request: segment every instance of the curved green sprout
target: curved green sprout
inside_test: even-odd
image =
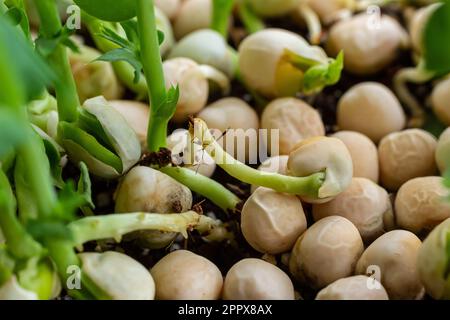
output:
[[[408,107],[413,116],[411,121],[410,126],[415,127],[423,126],[426,120],[424,111],[422,107],[415,97],[411,94],[407,86],[408,83],[422,84],[437,78],[443,77],[450,72],[450,39],[441,38],[450,34],[450,4],[447,0],[441,3],[436,5],[425,24],[421,38],[421,46],[422,55],[417,66],[400,70],[394,77],[394,88],[401,101]]]
[[[209,153],[216,163],[230,175],[238,179],[243,182],[254,185],[270,188],[279,192],[314,198],[318,198],[319,190],[325,179],[325,173],[317,173],[307,177],[294,177],[273,173],[269,173],[260,171],[247,166],[234,158],[224,150],[211,134],[205,122],[200,119],[194,119],[193,125],[191,125],[190,132],[193,139],[193,143],[201,144],[205,151]]]
[[[106,215],[102,216],[88,217],[71,222],[68,226],[73,235],[74,245],[81,248],[84,243],[95,240],[114,239],[119,243],[124,235],[136,231],[151,230],[180,233],[187,238],[187,232],[194,229],[203,234],[211,232],[215,228],[223,228],[220,222],[191,211],[183,213],[177,214],[131,213]]]

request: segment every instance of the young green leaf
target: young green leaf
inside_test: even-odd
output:
[[[101,31],[98,33],[96,35],[108,40],[113,43],[122,48],[126,48],[132,50],[130,51],[134,51],[135,47],[135,45],[127,39],[118,34],[116,31],[104,25],[101,25]]]
[[[61,221],[67,223],[76,220],[78,211],[81,207],[87,204],[86,200],[84,195],[79,194],[75,187],[74,181],[68,180],[64,186],[64,187],[59,193],[57,202],[55,206],[54,213],[55,217],[60,218],[56,221]]]
[[[156,111],[158,115],[158,116],[169,119],[173,116],[176,110],[177,103],[179,99],[180,91],[178,86],[174,87],[172,86],[167,92],[166,100],[160,105],[156,107]]]
[[[442,76],[450,72],[450,2],[446,0],[431,15],[425,27],[423,39],[423,57],[425,65],[425,69],[429,71],[435,72],[437,77]]]
[[[81,148],[95,159],[113,168],[118,172],[122,172],[123,168],[122,162],[120,158],[112,152],[103,146],[91,135],[80,129],[73,124],[65,122],[61,122],[59,125],[59,133],[61,137],[65,144],[70,143],[78,146],[78,148]]]
[[[87,133],[95,137],[99,143],[110,151],[114,151],[114,147],[110,139],[107,135],[102,125],[99,120],[85,109],[81,107],[79,114],[78,121],[77,123],[79,128],[83,130]]]
[[[331,61],[328,65],[322,64],[316,65],[307,70],[304,76],[303,85],[305,93],[311,93],[316,92],[322,90],[326,86],[335,84],[339,81],[343,67],[343,52],[341,52],[336,59]]]
[[[30,39],[31,37],[29,21],[26,13],[24,9],[25,8],[16,7],[12,7],[7,11],[5,15],[10,19],[13,25],[15,25],[20,26],[20,27],[27,38]]]
[[[56,48],[60,45],[64,45],[70,49],[74,52],[79,53],[80,51],[76,43],[70,38],[75,32],[75,31],[71,29],[66,26],[64,26],[59,33],[51,38],[40,36],[36,39],[35,43],[36,45],[36,49],[43,57],[47,57],[54,52]]]
[[[52,208],[52,215],[48,218],[40,218],[36,220],[30,220],[26,226],[29,233],[36,239],[40,241],[71,241],[73,238],[70,230],[67,226],[67,223],[76,220],[76,214],[80,207],[84,206],[86,203],[85,197],[79,194],[75,189],[73,181],[69,180],[64,186],[63,188],[59,193],[57,201],[54,204]]]
[[[98,61],[104,61],[111,62],[124,61],[128,63],[133,67],[134,71],[134,83],[138,83],[143,69],[142,63],[140,61],[136,56],[136,54],[128,49],[124,48],[119,48],[105,53],[95,60]]]
[[[125,32],[127,38],[134,46],[138,47],[139,43],[139,34],[137,21],[134,19],[130,19],[132,20],[125,21],[120,23],[120,24]]]
[[[128,20],[136,16],[136,9],[135,0],[73,0],[81,9],[85,11],[89,14],[93,16],[102,20],[113,22],[119,22],[123,21]]]
[[[164,32],[160,31],[162,30],[157,30],[158,38],[159,45],[163,44],[164,40],[165,40],[165,36]]]
[[[117,33],[117,32],[110,28],[102,26],[102,31],[96,35],[110,41],[120,47],[110,51],[108,51],[95,60],[100,61],[116,62],[123,61],[128,63],[134,68],[134,82],[135,84],[139,83],[143,70],[140,54],[140,45],[138,24],[135,19],[133,19],[120,23],[126,35],[126,39]],[[158,34],[159,46],[164,42],[164,33],[158,30]]]
[[[128,40],[135,46],[138,52],[139,50],[140,43],[139,36],[139,31],[138,24],[136,19],[130,19],[132,20],[125,21],[120,23],[125,32],[126,35]],[[165,36],[163,32],[159,30],[157,30],[158,34],[159,45],[161,45],[164,41]]]

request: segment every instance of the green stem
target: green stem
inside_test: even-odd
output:
[[[195,119],[194,124],[191,128],[191,135],[196,143],[197,141],[201,143],[203,147],[211,156],[221,168],[225,170],[230,175],[245,183],[274,189],[278,192],[294,194],[301,196],[318,197],[318,192],[324,181],[326,173],[320,172],[307,177],[295,177],[277,174],[278,173],[269,173],[260,171],[247,166],[241,162],[235,159],[223,149],[210,133],[206,123],[199,119]]]
[[[23,226],[18,220],[16,213],[16,205],[13,193],[7,177],[0,169],[0,226],[7,242],[9,251],[18,259],[25,259],[40,255],[42,252],[42,248],[26,231]]]
[[[17,152],[23,162],[28,181],[34,198],[38,203],[40,218],[51,218],[56,200],[56,195],[51,183],[51,176],[48,166],[45,162],[45,152],[39,145],[38,137],[28,127],[26,134],[28,140]],[[42,254],[43,248],[26,231],[17,219],[16,212],[16,206],[9,182],[1,169],[0,171],[0,226],[6,238],[10,252],[20,258],[30,258]],[[26,108],[20,109],[24,103],[24,92],[20,90],[19,82],[15,72],[8,64],[9,59],[4,59],[6,55],[4,50],[0,50],[0,79],[4,88],[8,89],[7,93],[8,99],[0,99],[8,106],[16,109],[20,120],[24,121],[26,114]],[[71,265],[80,265],[71,242],[50,239],[46,244],[49,253],[56,265],[62,279],[68,279],[67,267]],[[55,4],[53,0],[37,0],[36,2],[44,25],[44,32],[55,35],[60,29],[59,16],[55,10]],[[75,297],[83,297],[80,291],[68,291]],[[60,58],[66,56],[65,48],[60,48]],[[65,70],[72,80],[70,68]],[[76,93],[75,100],[79,100]],[[75,111],[79,104],[75,104]],[[67,58],[65,61],[68,67]],[[0,93],[0,98],[4,97]],[[70,87],[70,83],[66,84]]]
[[[53,262],[54,262],[64,287],[67,291],[70,296],[77,299],[81,299],[92,298],[91,294],[85,288],[77,289],[69,289],[68,285],[71,279],[70,278],[73,274],[69,273],[69,268],[74,266],[81,269],[81,263],[79,259],[74,250],[73,241],[51,240],[45,241],[45,245],[48,250]]]
[[[325,178],[325,173],[317,173],[307,177],[294,177],[272,173],[261,172],[261,171],[254,169],[234,159],[234,162],[230,162],[231,158],[226,157],[224,164],[217,164],[220,166],[230,175],[246,183],[273,189],[278,192],[294,194],[300,196],[317,197],[318,191],[322,185]],[[219,151],[218,155],[221,156]]]
[[[44,214],[48,213],[55,198],[53,189],[50,178],[50,173],[44,162],[44,158],[40,154],[39,145],[37,145],[36,135],[27,127],[26,120],[26,110],[23,106],[25,95],[18,84],[19,80],[11,66],[8,62],[10,60],[4,50],[0,50],[0,77],[0,83],[2,83],[4,94],[0,93],[0,102],[9,107],[14,109],[18,116],[18,121],[22,121],[26,130],[27,142],[19,148],[18,155],[22,158],[25,167],[28,174],[27,179],[34,193],[39,208]]]
[[[77,110],[80,104],[75,81],[72,74],[67,53],[67,48],[61,44],[56,47],[53,53],[51,53],[47,59],[57,75],[58,79],[55,84],[55,89],[58,102],[59,121],[74,122],[77,120]],[[44,36],[48,38],[52,38],[58,34],[62,29],[62,26],[57,6],[55,0],[36,0],[35,2],[41,21],[41,30]]]
[[[53,206],[56,200],[56,195],[54,190],[50,172],[50,168],[46,156],[44,147],[38,136],[30,130],[29,137],[30,142],[24,145],[18,149],[18,156],[23,163],[25,177],[32,191],[33,197],[37,204],[40,217],[48,217],[52,214]]]
[[[165,167],[158,170],[168,175],[195,192],[207,198],[226,212],[234,212],[241,201],[236,195],[217,182],[207,177],[185,168],[173,167]]]
[[[254,13],[247,3],[244,0],[239,4],[238,9],[239,16],[244,26],[248,33],[252,34],[262,30],[265,29],[265,25],[263,21]]]
[[[137,14],[140,40],[141,58],[145,77],[147,81],[149,91],[149,95],[151,103],[151,110],[147,140],[149,150],[154,152],[166,146],[166,139],[167,131],[161,132],[168,129],[165,126],[158,123],[161,119],[158,115],[158,109],[165,104],[167,95],[166,90],[158,37],[156,23],[154,4],[154,0],[136,0],[137,6]]]
[[[158,151],[162,148],[166,147],[167,132],[168,128],[169,119],[164,119],[156,115],[152,115],[149,122],[148,133],[149,140],[148,138],[148,147],[149,151],[154,152]]]
[[[4,245],[0,244],[0,287],[2,287],[14,274],[15,264],[15,260],[12,258]]]
[[[213,10],[211,28],[212,29],[218,32],[226,39],[228,38],[229,23],[229,19],[234,6],[234,0],[213,0]]]
[[[145,230],[153,230],[182,233],[187,238],[187,230],[194,228],[202,232],[206,232],[215,227],[220,227],[220,223],[217,221],[189,210],[189,212],[179,214],[171,214],[137,213],[115,214],[91,217],[86,217],[70,223],[69,227],[72,232],[76,246],[81,248],[84,243],[91,241],[109,239],[114,239],[119,242],[123,235],[136,231]]]
[[[22,89],[23,87],[17,84],[21,82],[19,78],[14,71],[15,71],[10,61],[11,57],[7,53],[5,49],[0,49],[0,81],[2,88],[0,91],[0,103],[4,106],[12,108],[16,110],[20,109],[24,102],[23,98],[25,94]]]

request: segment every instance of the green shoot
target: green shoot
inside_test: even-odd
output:
[[[234,4],[234,0],[213,0],[213,9],[211,29],[212,29],[220,33],[225,39],[228,37],[229,21]]]

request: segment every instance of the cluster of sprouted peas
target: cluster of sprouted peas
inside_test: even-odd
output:
[[[450,1],[283,0],[0,0],[0,299],[26,299],[247,300],[314,299],[323,300],[450,299],[450,128]]]

